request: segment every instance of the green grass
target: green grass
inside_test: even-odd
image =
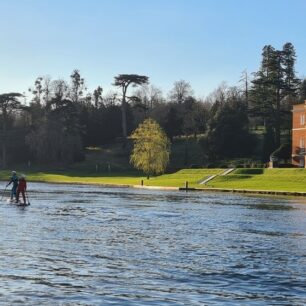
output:
[[[167,174],[150,178],[149,180],[141,173],[134,170],[129,163],[129,152],[122,149],[121,143],[114,143],[98,148],[88,148],[86,152],[86,160],[63,169],[37,165],[32,164],[30,169],[25,165],[14,165],[13,169],[20,173],[26,173],[28,181],[67,183],[108,184],[119,185],[139,185],[143,179],[144,186],[184,187],[187,180],[190,187],[204,188],[208,187],[238,189],[272,190],[281,191],[299,191],[306,192],[306,169],[299,169],[295,168],[287,169],[277,169],[247,168],[237,169],[233,172],[225,176],[218,176],[206,185],[202,185],[198,184],[199,180],[204,179],[213,174],[219,174],[226,169],[187,169],[178,171],[172,174]],[[192,164],[198,164],[201,159],[201,151],[197,141],[191,138],[189,142],[188,159],[188,163],[184,166],[185,139],[175,139],[172,146],[172,154],[169,168],[172,171],[190,166]],[[10,171],[0,171],[0,180],[7,181],[10,175]]]
[[[199,180],[206,178],[211,175],[223,173],[224,169],[187,169],[181,170],[172,174],[168,174],[152,177],[149,180],[141,174],[134,171],[102,173],[91,173],[73,170],[69,171],[45,172],[26,172],[28,181],[59,183],[107,184],[116,185],[140,185],[142,179],[145,186],[184,187],[187,180],[190,187],[205,188],[210,187],[219,188],[265,190],[285,191],[298,192],[306,192],[306,169],[256,169],[237,169],[233,172],[225,176],[217,176],[205,186],[198,184]],[[10,175],[10,171],[0,171],[0,180],[7,181]]]
[[[63,183],[69,183],[92,184],[108,184],[125,185],[129,185],[140,184],[141,179],[144,179],[141,175],[133,172],[119,173],[94,173],[90,173],[78,172],[74,171],[72,172],[67,172],[63,173],[57,172],[26,172],[26,177],[28,181],[37,182]],[[8,180],[11,172],[5,171],[0,171],[0,180]]]
[[[224,171],[220,169],[187,169],[185,170],[181,170],[175,173],[158,176],[150,177],[149,180],[141,174],[132,171],[126,172],[96,173],[88,173],[79,171],[61,172],[26,172],[28,182],[29,181],[59,183],[108,184],[125,185],[140,185],[142,179],[145,186],[154,186],[177,187],[185,187],[185,181],[188,181],[190,187],[195,187],[198,181],[211,175]],[[0,180],[8,180],[10,173],[9,171],[0,171]]]
[[[223,169],[185,169],[179,171],[172,174],[165,174],[160,176],[154,177],[144,181],[144,185],[159,186],[180,187],[184,187],[187,180],[189,187],[195,187],[198,185],[198,181],[203,179],[211,175],[222,173]]]
[[[289,168],[291,169],[238,169],[228,175],[224,176],[219,176],[217,177],[206,185],[208,187],[223,188],[242,189],[270,190],[279,191],[306,192],[306,169]]]

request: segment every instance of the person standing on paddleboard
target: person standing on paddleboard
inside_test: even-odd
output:
[[[26,175],[22,174],[19,179],[19,183],[18,185],[17,192],[16,203],[20,202],[19,201],[20,192],[21,193],[22,193],[23,200],[24,202],[22,203],[27,204],[26,201],[25,192],[27,188],[27,184],[25,178],[25,176]]]
[[[11,175],[9,183],[5,186],[8,187],[12,182],[13,184],[13,186],[11,192],[11,201],[12,201],[14,197],[16,199],[17,196],[16,193],[18,185],[18,177],[16,173],[16,171],[12,171],[12,177]]]

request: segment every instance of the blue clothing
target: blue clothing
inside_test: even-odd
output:
[[[15,174],[14,173],[10,179],[9,183],[6,185],[9,186],[12,182],[13,184],[13,186],[11,192],[11,198],[12,200],[14,196],[16,198],[17,189],[18,185],[18,176]]]
[[[16,186],[13,185],[11,192],[11,199],[15,198],[13,197],[17,198],[17,191],[18,185]]]
[[[18,182],[19,180],[17,175],[15,174],[14,173],[10,179],[9,184],[8,182],[8,186],[12,183],[13,183],[13,187],[17,187],[16,188],[18,187]]]

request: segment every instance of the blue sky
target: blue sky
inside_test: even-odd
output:
[[[268,43],[280,49],[285,42],[292,42],[296,49],[297,57],[296,69],[300,77],[306,76],[306,17],[306,0],[125,0],[0,0],[0,93],[12,91],[25,92],[34,82],[37,76],[49,75],[53,78],[68,78],[73,69],[79,69],[90,91],[100,84],[106,90],[111,89],[114,76],[120,73],[137,73],[149,76],[152,84],[160,88],[166,93],[170,90],[174,81],[182,79],[190,82],[197,96],[202,97],[207,95],[225,80],[230,86],[237,85],[243,70],[250,72],[256,71],[260,64],[262,47]]]

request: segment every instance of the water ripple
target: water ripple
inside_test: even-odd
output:
[[[23,208],[5,204],[0,206],[1,243],[0,248],[0,305],[301,305],[306,304],[306,206],[291,199],[264,197],[251,197],[229,194],[164,192],[128,189],[109,189],[96,186],[86,186],[46,184],[30,184],[31,206]]]

